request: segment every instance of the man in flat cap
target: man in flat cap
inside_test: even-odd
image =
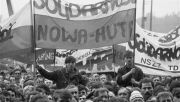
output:
[[[144,76],[142,71],[141,69],[134,66],[133,60],[133,56],[134,56],[132,52],[130,51],[126,51],[125,56],[124,54],[125,66],[123,67],[118,69],[117,78],[117,83],[118,85],[123,87],[130,86],[138,86],[140,80],[143,79],[143,75]]]
[[[75,85],[79,85],[80,84],[85,85],[87,81],[84,77],[81,76],[77,68],[75,67],[76,63],[76,59],[72,56],[68,56],[65,60],[65,63],[66,67],[55,71],[53,72],[49,72],[42,68],[41,66],[37,65],[36,67],[40,74],[44,77],[48,79],[54,81],[52,82],[56,83],[56,87],[57,89],[66,88],[67,85],[71,84]]]

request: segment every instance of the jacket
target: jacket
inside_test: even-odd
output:
[[[85,85],[87,82],[87,80],[79,74],[78,70],[75,69],[74,72],[66,72],[68,71],[64,68],[61,69],[53,72],[49,72],[42,68],[43,67],[38,66],[38,68],[37,68],[40,74],[44,77],[48,79],[53,81],[56,85],[57,90],[58,89],[64,88],[68,87],[66,86],[70,84],[78,85],[80,84]]]

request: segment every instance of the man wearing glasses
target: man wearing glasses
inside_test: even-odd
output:
[[[49,72],[42,68],[41,66],[37,65],[36,67],[40,74],[44,77],[48,79],[53,81],[56,85],[57,90],[58,89],[61,89],[67,87],[67,85],[71,84],[76,85],[83,84],[81,85],[86,85],[87,82],[86,79],[81,76],[77,68],[76,67],[76,60],[73,56],[69,56],[65,59],[65,63],[66,67],[55,71],[53,72]]]

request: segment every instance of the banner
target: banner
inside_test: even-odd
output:
[[[108,47],[100,49],[99,49],[94,52],[91,57],[87,58],[87,62],[86,60],[87,63],[85,65],[81,62],[77,63],[77,66],[80,71],[86,71],[86,73],[95,73],[110,72],[117,72],[118,68],[122,65],[117,64],[113,64],[113,52],[112,47]]]
[[[24,53],[29,52],[32,44],[31,34],[32,34],[31,14],[30,10],[30,4],[26,4],[25,7],[16,14],[11,16],[10,18],[5,21],[0,23],[0,58],[5,58],[11,56],[20,54]]]
[[[36,60],[38,64],[54,64],[55,62],[55,51],[57,50],[51,49],[38,49],[35,51],[36,55]],[[35,61],[34,62],[35,58],[33,57],[35,57],[34,53],[30,52],[28,53],[26,53],[10,57],[11,58],[18,61],[28,64],[33,64]]]
[[[68,3],[62,0],[35,0],[33,4],[34,4],[35,23],[36,35],[36,43],[37,47],[42,48],[51,48],[56,49],[54,48],[69,49],[87,49],[106,46],[117,44],[128,41],[133,38],[134,32],[135,10],[135,0],[128,0],[124,1],[120,0],[114,0],[98,2],[94,4],[87,4],[81,5],[72,3]]]
[[[63,50],[57,49],[56,52],[56,65],[59,66],[66,66],[64,65],[65,59],[67,56],[74,56],[76,58],[76,62],[78,63],[81,62],[85,64],[86,64],[87,57],[88,59],[91,55],[92,57],[92,54],[96,51],[92,49],[78,50]]]
[[[129,42],[128,45],[131,49],[135,49],[135,64],[140,67],[143,71],[144,73],[158,75],[165,75],[176,76],[180,75],[180,65],[179,61],[180,57],[180,34],[180,27],[178,27],[167,34],[158,33],[145,30],[137,26],[136,31],[135,40],[134,44],[133,42]]]

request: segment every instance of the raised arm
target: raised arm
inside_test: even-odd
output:
[[[52,72],[49,72],[45,70],[45,69],[38,65],[36,67],[40,74],[44,77],[50,80],[56,80],[57,79],[57,75],[56,71]]]

